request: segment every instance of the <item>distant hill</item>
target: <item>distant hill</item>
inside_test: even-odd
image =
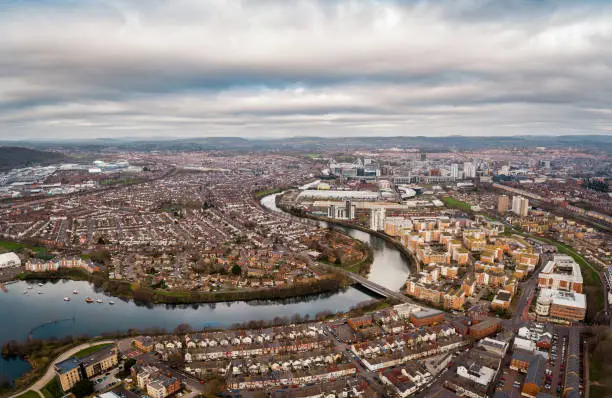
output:
[[[66,156],[60,153],[47,151],[37,150],[23,147],[5,146],[0,146],[0,171],[7,171],[11,169],[16,168],[38,165],[46,165],[60,162],[66,159]]]
[[[18,144],[45,149],[51,148],[72,151],[80,151],[95,152],[105,150],[151,151],[190,151],[205,150],[260,151],[280,150],[291,151],[311,151],[365,149],[406,148],[418,148],[424,151],[445,151],[469,149],[502,148],[533,148],[542,146],[548,148],[574,148],[588,151],[612,153],[612,135],[589,135],[555,136],[521,135],[522,136],[493,137],[454,136],[440,137],[410,136],[382,137],[336,137],[332,138],[316,137],[302,137],[259,139],[255,138],[248,139],[235,137],[155,138],[140,138],[75,140],[18,142]]]

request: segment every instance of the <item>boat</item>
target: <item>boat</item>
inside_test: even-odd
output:
[[[103,300],[101,299],[96,299],[96,302],[99,303],[103,303]]]
[[[109,305],[114,305],[115,303],[115,302],[111,300],[110,302],[109,300]]]
[[[64,301],[71,301],[71,298],[69,297],[64,297]]]
[[[33,289],[33,286],[30,285],[26,288],[29,289]]]
[[[95,301],[89,297],[88,296],[85,300],[85,302],[89,303],[93,303]]]
[[[77,294],[79,294],[79,291],[75,289],[75,291],[74,289],[72,293],[76,295]]]
[[[40,287],[44,286],[43,285],[43,283],[39,282],[38,285]]]
[[[23,294],[27,295],[28,293],[28,291],[26,290],[24,290]]]
[[[38,294],[41,295],[44,293],[42,291],[38,291]]]

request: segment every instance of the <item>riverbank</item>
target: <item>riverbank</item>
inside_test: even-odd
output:
[[[90,282],[97,288],[111,296],[126,300],[131,300],[143,304],[201,304],[243,301],[275,300],[304,297],[327,293],[333,293],[338,292],[350,285],[351,281],[340,273],[327,275],[320,278],[289,285],[256,290],[238,289],[231,291],[209,292],[177,290],[163,290],[139,287],[124,281],[109,280],[104,274],[100,273],[89,274],[75,269],[68,269],[55,272],[31,273],[21,273],[17,279],[27,281],[38,281],[69,280]]]
[[[389,235],[376,231],[370,229],[361,225],[340,220],[332,219],[313,215],[295,207],[288,207],[277,201],[276,206],[283,211],[296,217],[312,219],[313,220],[339,226],[346,228],[355,229],[368,234],[379,238],[394,246],[400,253],[402,257],[409,265],[412,272],[420,272],[420,268],[419,263],[412,253],[411,253],[399,242]]]

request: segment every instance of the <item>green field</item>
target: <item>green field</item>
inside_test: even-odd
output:
[[[267,189],[259,191],[254,194],[255,198],[258,199],[263,198],[263,197],[271,194],[278,193],[282,191],[282,188],[270,188],[272,189]]]
[[[53,378],[42,390],[42,391],[44,398],[61,398],[64,394],[61,389],[58,383],[57,378]]]
[[[451,197],[443,197],[442,200],[448,208],[449,207],[456,208],[467,212],[471,212],[471,206],[467,203],[463,202]]]
[[[75,356],[73,357],[80,358],[84,357],[99,350],[109,346],[114,345],[111,343],[107,343],[105,344],[100,344],[89,347],[82,350],[73,355]]]
[[[20,252],[25,248],[25,244],[22,243],[3,240],[0,240],[0,247],[4,248],[7,251]]]
[[[54,257],[50,254],[49,255],[47,248],[43,246],[38,246],[17,242],[4,240],[0,240],[0,248],[5,249],[0,251],[0,252],[7,251],[12,252],[16,252],[21,253],[26,249],[30,250],[35,253],[35,257],[41,259],[48,260]]]

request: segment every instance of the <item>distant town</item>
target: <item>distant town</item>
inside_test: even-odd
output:
[[[288,300],[341,296],[356,288],[370,299],[308,316],[262,320],[255,309],[249,319],[235,319],[235,327],[192,328],[188,318],[173,331],[100,330],[99,335],[61,345],[55,340],[15,338],[3,342],[3,356],[26,359],[33,368],[12,380],[5,396],[27,398],[64,396],[114,398],[223,396],[266,397],[580,397],[612,395],[612,385],[605,376],[612,363],[602,357],[610,340],[612,265],[612,160],[608,153],[563,146],[506,148],[502,145],[438,151],[411,145],[307,151],[287,150],[125,150],[115,147],[90,153],[83,149],[53,148],[54,159],[40,164],[16,165],[0,175],[0,280],[7,295],[20,295],[22,300],[56,296],[41,288],[46,282],[62,280],[86,281],[100,294],[89,298],[76,290],[64,297],[65,304],[135,302],[144,310],[163,303],[171,310],[182,305],[227,302],[284,303]],[[395,253],[406,275],[394,287],[384,283],[385,259],[378,258],[382,245]],[[44,359],[36,357],[33,340],[50,350]]]

